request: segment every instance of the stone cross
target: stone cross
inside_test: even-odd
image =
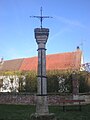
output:
[[[37,49],[38,53],[38,74],[37,78],[38,76],[37,81],[37,96],[36,103],[37,101],[36,106],[36,113],[31,115],[31,120],[56,120],[56,118],[54,114],[53,113],[49,113],[48,107],[47,94],[47,84],[46,69],[46,50],[45,46],[49,35],[49,29],[47,28],[43,28],[42,25],[42,20],[45,18],[51,18],[53,17],[46,16],[42,16],[42,6],[41,8],[41,16],[31,16],[29,17],[39,18],[41,23],[41,24],[40,28],[36,28],[34,29],[35,37],[36,41],[38,45],[38,51]]]

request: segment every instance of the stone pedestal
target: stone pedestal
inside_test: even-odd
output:
[[[79,99],[79,95],[77,95],[73,94],[73,100],[78,100]]]
[[[56,120],[56,118],[54,114],[41,115],[36,114],[32,114],[31,116],[31,120]]]

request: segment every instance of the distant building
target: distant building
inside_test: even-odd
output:
[[[79,48],[78,46],[76,50],[77,51],[71,52],[62,53],[47,55],[46,58],[46,70],[80,70],[78,71],[83,70],[82,63],[83,65],[83,56],[82,52]],[[37,57],[33,57],[31,58],[23,58],[19,59],[7,60],[5,62],[2,58],[2,61],[0,63],[0,72],[5,71],[31,71],[33,70],[37,71],[38,59]],[[2,80],[3,78],[3,82],[4,83],[0,82],[1,83],[4,84],[0,87],[0,91],[3,92],[8,92],[6,91],[11,92],[12,90],[12,86],[14,91],[17,91],[18,85],[19,80],[17,76],[0,76],[0,80]],[[14,82],[12,84],[11,82],[12,78],[14,78]]]
[[[77,47],[77,50],[73,52],[60,53],[56,54],[47,55],[46,58],[46,69],[49,70],[67,70],[71,69],[72,71],[72,69],[76,70],[74,69],[78,70],[82,69],[83,59],[82,51],[78,48],[80,47]],[[16,59],[3,61],[3,64],[0,64],[0,71],[24,71],[37,70],[38,60],[38,58],[37,57],[34,57],[30,58],[26,58]]]

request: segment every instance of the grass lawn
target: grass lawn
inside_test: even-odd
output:
[[[27,105],[2,105],[1,103],[0,108],[0,120],[30,120],[30,115],[33,113],[35,113],[35,106]],[[62,107],[58,106],[49,106],[49,109],[50,113],[55,113],[55,114],[58,119],[59,120],[90,120],[90,105],[85,105],[83,106],[82,107],[82,111],[78,111],[78,108],[76,107],[67,107],[67,111],[63,112],[62,109]]]

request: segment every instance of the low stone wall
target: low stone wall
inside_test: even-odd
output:
[[[5,93],[1,93],[0,96],[0,104],[34,104],[35,102],[35,96],[31,94],[15,94]]]
[[[33,105],[31,104],[36,104],[36,94],[32,94],[24,93],[20,94],[22,93],[11,94],[13,93],[0,93],[0,104],[28,104]],[[50,105],[54,105],[55,103],[55,105],[59,104],[59,101],[63,99],[72,99],[72,96],[70,95],[65,96],[59,95],[48,95],[48,104]],[[87,103],[90,103],[90,94],[86,95],[86,94],[81,95],[80,93],[79,98],[80,99],[85,99],[86,104]]]
[[[80,99],[84,99],[86,101],[84,102],[88,104],[89,103],[90,105],[90,94],[80,94],[79,97]]]

